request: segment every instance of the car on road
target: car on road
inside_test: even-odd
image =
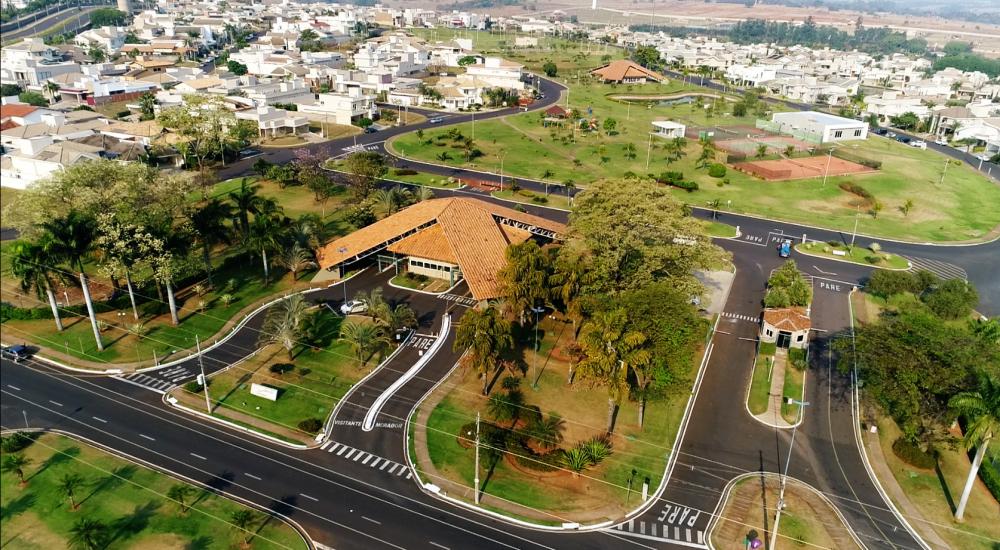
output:
[[[777,249],[781,258],[787,258],[790,256],[791,248],[791,240],[786,239],[780,243]]]
[[[935,140],[935,144],[943,146],[948,146],[949,144],[947,140],[942,138]]]
[[[444,119],[444,117],[434,117],[429,120],[429,123],[434,124],[441,123]]]
[[[364,129],[364,134],[369,134],[374,133],[378,131],[378,129],[372,126],[369,126]]]
[[[916,148],[925,149],[927,148],[927,144],[925,141],[921,140],[914,140],[909,142],[909,145]]]
[[[887,131],[885,135],[887,137],[891,139],[897,137],[897,135],[895,132]]]
[[[253,148],[247,148],[239,151],[238,155],[240,159],[244,159],[254,157],[262,154],[261,150]]]
[[[23,345],[14,345],[0,348],[0,357],[6,358],[15,362],[19,362],[24,359],[28,359],[31,354],[29,349]]]
[[[910,144],[912,140],[911,138],[906,136],[899,135],[895,137],[896,141],[897,141],[904,144]]]
[[[362,313],[367,311],[368,307],[366,303],[360,300],[351,300],[340,306],[340,310],[343,315],[348,315],[358,313]]]
[[[872,130],[873,134],[884,136],[888,134],[888,130],[884,128],[878,127]]]

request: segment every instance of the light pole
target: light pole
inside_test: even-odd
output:
[[[204,369],[200,347],[200,338],[196,333],[196,346],[199,366],[201,375],[201,379],[205,397],[207,413],[211,415],[211,407],[208,389],[208,381]]]
[[[799,406],[797,422],[793,428],[790,444],[783,475],[780,484],[780,489],[776,512],[775,520],[769,546],[770,550],[774,550],[776,546],[777,535],[781,512],[784,505],[784,496],[787,480],[789,466],[792,455],[797,428],[802,419],[804,407],[810,405],[810,403],[796,400],[790,397],[786,399],[786,403],[791,404],[795,404]]]
[[[499,172],[500,180],[500,192],[503,192],[503,169],[504,159],[507,154],[507,150],[502,150],[497,153],[497,156],[500,162],[500,174]]]
[[[535,375],[533,378],[531,385],[533,389],[537,389],[538,385],[538,379],[539,375],[538,368],[538,352],[540,348],[538,340],[538,336],[539,314],[545,311],[545,307],[532,307],[531,310],[535,315],[535,320],[533,348],[535,357],[534,360],[534,365]]]
[[[472,111],[471,118],[472,116],[472,139],[474,142],[475,138],[475,111]]]
[[[831,147],[828,153],[828,161],[824,172],[823,185],[824,186],[826,185],[829,172],[830,165],[832,160],[832,153],[835,151],[836,147]]]
[[[645,166],[648,171],[649,168],[650,159],[651,151],[651,147],[652,133],[649,133],[647,147],[647,153]]]
[[[477,412],[475,443],[475,462],[474,485],[474,500],[477,505],[480,503],[480,482],[479,475],[480,467],[479,469],[480,455],[480,413]]]
[[[852,248],[854,247],[857,231],[858,224],[860,216],[860,206],[857,207],[854,228],[852,234],[851,244],[850,247]]]
[[[939,183],[939,185],[943,183],[947,169],[950,164],[950,159],[946,159]]]

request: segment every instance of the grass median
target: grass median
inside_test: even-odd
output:
[[[904,257],[893,254],[856,246],[850,246],[837,242],[813,242],[795,245],[795,250],[805,254],[818,256],[826,258],[880,268],[899,270],[907,270],[910,266],[909,261]]]

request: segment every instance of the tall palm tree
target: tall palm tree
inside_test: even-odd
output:
[[[303,324],[309,305],[301,294],[293,294],[275,304],[268,310],[258,341],[258,345],[279,344],[286,349],[290,360],[294,359],[294,347],[299,344],[303,334]]]
[[[469,350],[464,359],[468,365],[476,370],[483,379],[483,396],[488,394],[490,375],[500,363],[503,355],[512,349],[513,343],[511,324],[494,305],[489,305],[485,309],[468,311],[463,315],[457,328],[454,346],[455,351]]]
[[[75,210],[71,210],[65,217],[56,218],[40,224],[46,235],[42,238],[46,251],[53,259],[58,258],[78,269],[81,286],[86,304],[98,350],[104,350],[84,267],[84,260],[90,253],[96,237],[96,222],[93,218]]]
[[[174,484],[168,491],[166,495],[168,499],[175,501],[178,505],[179,509],[182,514],[188,510],[190,506],[187,502],[187,499],[194,494],[194,488],[185,484]]]
[[[24,474],[24,468],[30,464],[32,460],[20,454],[5,454],[0,465],[0,471],[7,473],[13,473],[18,477],[19,483],[23,488],[27,483]]]
[[[256,514],[250,510],[246,509],[241,509],[232,513],[230,517],[230,522],[233,526],[239,532],[242,539],[242,543],[244,547],[248,547],[253,536],[253,528],[259,519]]]
[[[268,252],[277,249],[280,245],[283,228],[281,221],[276,215],[256,214],[244,238],[244,245],[248,252],[260,252],[264,271],[264,285],[269,284],[269,277],[270,273],[268,257]]]
[[[383,291],[382,287],[377,287],[368,292],[360,291],[355,295],[355,300],[364,303],[367,309],[367,314],[375,321],[380,313],[387,305],[383,297]]]
[[[648,350],[644,348],[646,341],[645,335],[637,331],[628,331],[626,327],[627,317],[623,309],[598,312],[582,329],[580,340],[585,356],[577,368],[581,376],[607,388],[608,394],[608,415],[607,432],[612,433],[614,425],[614,412],[629,393],[628,375],[630,370],[641,369],[650,362],[651,356]]]
[[[49,94],[51,103],[55,103],[57,95],[61,88],[59,84],[50,80],[45,83],[44,87],[45,91]]]
[[[990,442],[1000,431],[1000,381],[990,374],[982,373],[980,378],[978,391],[961,392],[950,399],[949,407],[968,421],[963,440],[966,449],[977,448],[955,515],[957,521],[963,521],[966,506],[980,466]]]
[[[58,488],[61,493],[69,499],[71,509],[76,510],[79,506],[75,499],[77,489],[84,483],[84,479],[79,475],[75,473],[67,473],[58,481]]]
[[[249,217],[251,213],[257,213],[262,204],[266,200],[258,194],[260,187],[259,185],[250,183],[247,178],[242,178],[240,184],[240,189],[229,193],[229,197],[233,204],[237,212],[240,230],[243,235],[247,235],[249,231],[250,218]]]
[[[34,290],[39,299],[45,294],[51,309],[58,332],[64,329],[55,297],[53,286],[53,279],[65,279],[63,272],[54,267],[55,261],[43,245],[25,241],[17,241],[11,245],[10,261],[12,273],[19,281],[19,285],[22,291],[27,292]]]
[[[520,322],[523,326],[526,321],[526,312],[548,296],[548,270],[547,259],[535,241],[529,240],[523,243],[509,247],[506,252],[506,264],[499,274],[501,286],[501,293],[512,309],[519,317]]]
[[[287,238],[290,242],[299,244],[303,248],[314,251],[318,249],[322,243],[326,241],[328,234],[319,216],[312,214],[304,214],[295,219],[288,228]]]
[[[359,323],[347,322],[341,325],[340,338],[352,347],[355,356],[363,367],[371,357],[389,345],[390,341],[383,328],[379,326],[367,323]]]
[[[73,526],[70,530],[70,537],[69,542],[71,547],[75,550],[100,550],[105,548],[109,541],[109,531],[107,525],[98,520],[87,518],[81,518],[75,522]]]
[[[286,247],[279,252],[274,261],[275,263],[291,272],[293,276],[293,280],[298,280],[298,272],[316,267],[316,263],[310,250],[303,248],[297,241],[290,247]]]
[[[213,198],[192,214],[190,219],[200,245],[202,249],[202,253],[207,279],[209,286],[213,286],[212,277],[211,250],[214,246],[230,242],[231,234],[230,228],[225,222],[233,216],[233,206],[216,198]]]
[[[487,402],[487,414],[498,422],[510,422],[512,429],[516,424],[525,405],[525,400],[522,392],[518,389],[511,389],[505,392],[499,392],[492,395]]]
[[[546,417],[540,415],[531,421],[528,427],[528,433],[531,438],[540,447],[546,449],[552,449],[556,448],[563,442],[566,425],[565,421],[557,414],[551,414]]]
[[[380,308],[376,313],[376,323],[386,327],[390,331],[394,333],[405,328],[414,328],[417,324],[416,316],[412,308],[405,304],[396,304],[393,308],[386,303],[385,306]]]
[[[562,304],[563,310],[571,319],[574,331],[574,338],[577,334],[578,322],[582,313],[583,306],[581,298],[584,287],[590,280],[589,269],[580,256],[566,254],[564,249],[555,263],[553,272],[549,277],[548,281],[552,297]]]

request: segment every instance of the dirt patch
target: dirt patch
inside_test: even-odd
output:
[[[0,539],[0,546],[7,548],[17,548],[29,550],[42,550],[56,548],[67,548],[67,540],[51,530],[32,512],[26,512],[6,522],[1,538]]]
[[[863,165],[834,157],[827,156],[825,157],[812,157],[796,159],[784,159],[742,162],[732,165],[736,169],[768,181],[778,181],[822,177],[825,173],[829,176],[841,176],[876,172],[875,170]]]

